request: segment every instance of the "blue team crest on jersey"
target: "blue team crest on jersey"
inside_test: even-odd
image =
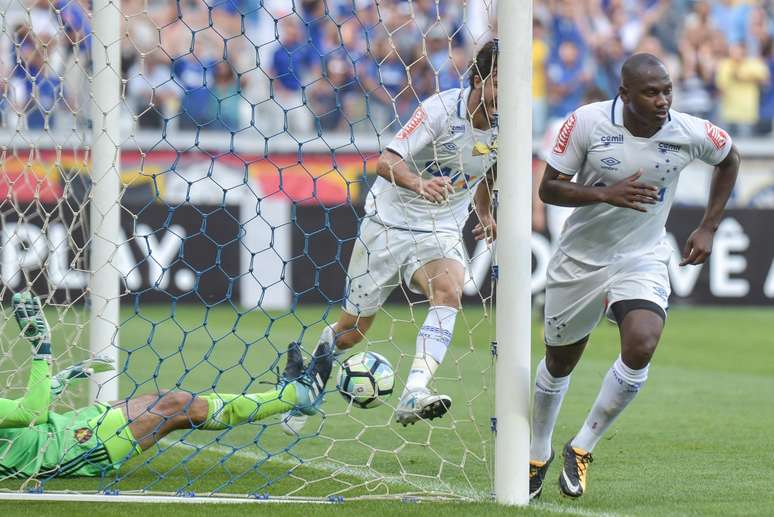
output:
[[[606,157],[600,160],[602,164],[604,164],[603,168],[606,169],[613,170],[617,170],[616,166],[622,162],[613,157]]]

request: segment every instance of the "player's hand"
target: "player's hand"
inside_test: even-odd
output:
[[[473,232],[474,238],[477,240],[482,240],[486,239],[486,243],[492,243],[497,238],[497,227],[495,219],[492,215],[487,213],[485,216],[479,216],[479,223],[474,227]]]
[[[607,187],[603,187],[605,191],[604,202],[614,206],[633,209],[642,212],[647,212],[647,208],[642,205],[654,204],[658,202],[658,189],[654,186],[645,184],[638,181],[644,172],[640,169],[634,174],[617,183]]]
[[[432,202],[441,203],[447,200],[448,196],[454,192],[450,178],[446,176],[438,176],[428,180],[419,177],[417,193],[418,193],[427,200]]]
[[[714,231],[708,228],[703,227],[699,227],[690,235],[683,250],[683,257],[680,266],[691,265],[698,265],[704,263],[711,253],[714,237]]]

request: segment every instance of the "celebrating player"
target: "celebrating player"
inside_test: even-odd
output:
[[[460,302],[466,264],[466,255],[461,231],[467,221],[472,203],[479,221],[474,230],[475,238],[493,240],[496,236],[496,225],[492,214],[490,194],[495,175],[496,145],[497,44],[491,40],[480,49],[472,66],[468,88],[446,90],[425,100],[385,149],[378,162],[378,176],[367,197],[365,211],[347,271],[346,300],[337,322],[325,328],[319,343],[335,343],[336,352],[346,350],[361,341],[373,323],[376,314],[389,295],[403,280],[412,291],[427,297],[430,307],[416,339],[416,354],[396,414],[397,421],[403,425],[444,415],[453,403],[447,395],[431,393],[428,383],[443,360],[450,343]],[[298,432],[307,418],[294,414],[285,419],[288,434]]]
[[[667,266],[672,251],[665,241],[665,223],[673,201],[680,172],[695,158],[715,166],[707,209],[702,220],[685,245],[681,266],[702,264],[710,254],[715,233],[737,177],[741,157],[726,132],[707,121],[671,110],[672,83],[664,64],[651,54],[635,54],[624,63],[619,94],[613,101],[600,102],[581,107],[567,119],[557,137],[540,186],[540,195],[545,203],[577,207],[567,221],[560,238],[559,247],[549,263],[545,310],[546,357],[538,364],[533,405],[530,474],[530,497],[539,497],[547,469],[554,456],[550,441],[561,404],[569,385],[570,375],[583,353],[591,332],[604,315],[618,323],[622,350],[603,380],[601,389],[582,428],[563,448],[563,466],[559,481],[562,493],[577,498],[586,491],[588,466],[592,460],[591,452],[605,432],[642,388],[648,376],[648,368],[666,320],[670,290]]]
[[[27,293],[16,293],[12,300],[14,315],[24,335],[32,344],[33,358],[26,394],[18,400],[0,399],[0,440],[9,445],[0,459],[0,476],[24,477],[96,476],[120,467],[125,461],[147,449],[174,430],[187,429],[220,430],[243,423],[257,421],[293,408],[305,414],[315,414],[321,401],[321,392],[332,368],[332,356],[326,344],[319,347],[305,370],[299,348],[295,343],[288,348],[286,368],[277,388],[263,393],[237,395],[218,393],[195,395],[187,392],[175,391],[145,395],[136,398],[103,404],[99,403],[62,414],[53,413],[49,407],[61,384],[76,378],[88,377],[94,364],[90,361],[76,368],[71,368],[59,375],[53,391],[50,367],[52,350],[49,328],[42,311],[39,299]]]

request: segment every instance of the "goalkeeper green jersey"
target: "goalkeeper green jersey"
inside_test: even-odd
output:
[[[97,437],[97,426],[107,421],[106,415],[115,410],[100,404],[90,406],[62,414],[48,412],[48,422],[20,428],[0,429],[0,474],[4,477],[23,477],[96,476],[118,468],[118,462],[114,463],[104,445]]]

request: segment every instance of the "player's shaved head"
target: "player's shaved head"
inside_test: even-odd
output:
[[[649,137],[669,119],[669,112],[672,102],[672,82],[665,66],[655,55],[647,53],[639,53],[631,56],[624,63],[621,70],[621,85],[619,89],[619,94],[624,104],[624,122],[631,131],[639,136]]]
[[[668,73],[665,66],[662,61],[652,54],[646,53],[637,53],[628,58],[624,63],[621,70],[621,78],[623,86],[629,88],[642,83],[653,77],[668,77]]]

